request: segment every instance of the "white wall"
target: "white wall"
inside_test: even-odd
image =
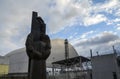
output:
[[[20,51],[20,52],[13,54],[9,56],[9,64],[10,62],[9,69],[9,73],[14,73],[27,72],[28,68],[28,58],[26,53],[23,53],[23,51]]]
[[[116,72],[117,75],[119,75],[118,72],[118,67],[116,61],[115,55],[114,54],[110,54],[108,55],[96,56],[92,58],[92,68],[93,68],[92,72],[93,76],[93,79],[114,79],[113,76],[113,72]]]

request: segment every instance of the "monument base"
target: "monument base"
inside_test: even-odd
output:
[[[30,79],[42,79],[46,79],[46,61],[44,60],[36,60],[32,59],[30,65],[31,65],[30,70]],[[41,77],[42,78],[40,78],[40,77]]]

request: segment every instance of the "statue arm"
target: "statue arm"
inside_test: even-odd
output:
[[[32,51],[33,53],[33,48],[32,44],[33,40],[32,39],[32,35],[30,33],[27,37],[26,44],[25,43],[26,47],[26,48],[28,56],[29,56]]]
[[[26,50],[29,57],[32,58],[35,56],[37,56],[41,57],[41,53],[38,51],[34,49],[33,44],[33,38],[32,34],[29,34],[26,41]]]
[[[50,38],[47,36],[49,35],[45,35],[44,41],[46,44],[45,48],[45,52],[43,54],[43,58],[45,59],[49,57],[51,51],[51,47]]]

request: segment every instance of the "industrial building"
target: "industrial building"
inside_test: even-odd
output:
[[[52,49],[51,50],[51,54],[47,60],[46,62],[47,68],[47,78],[50,79],[120,79],[120,56],[117,55],[117,53],[114,53],[103,55],[92,56],[88,58],[81,56],[80,57],[74,48],[69,42],[68,45],[68,50],[66,54],[65,48],[66,49],[65,45],[65,41],[61,39],[53,39],[55,40],[51,40]],[[0,57],[0,64],[3,63],[8,66],[6,68],[2,68],[4,69],[3,71],[7,70],[9,72],[0,73],[3,74],[7,74],[6,77],[11,77],[11,79],[14,77],[18,77],[22,76],[23,79],[27,79],[28,65],[28,57],[26,53],[26,49],[25,48],[21,48],[13,51],[4,56]],[[4,79],[6,78],[2,78],[0,79]]]
[[[120,56],[116,56],[118,55],[114,53],[110,54],[102,55],[94,56],[91,58],[92,68],[92,73],[93,79],[120,79]]]
[[[83,62],[89,61],[90,60],[86,58],[78,55],[78,54],[72,45],[68,43],[69,51],[69,63],[73,63],[68,65],[70,66],[67,66],[67,68],[70,68],[66,70],[65,54],[65,49],[64,40],[60,39],[53,39],[55,40],[51,40],[51,44],[52,48],[51,50],[51,54],[47,60],[46,62],[47,68],[47,72],[49,76],[49,78],[54,76],[54,78],[56,74],[56,78],[59,78],[61,75],[63,78],[64,79],[66,78],[66,72],[69,72],[71,75],[71,72],[74,76],[74,78],[77,76],[79,76],[79,71],[80,70],[82,69],[83,71],[83,68],[82,67],[80,64]],[[7,57],[9,61],[9,68],[8,75],[11,76],[11,75],[16,76],[26,76],[28,71],[28,57],[26,53],[26,49],[24,48],[20,48],[22,49],[18,49],[11,52],[4,56],[5,57]],[[84,73],[82,70],[82,72],[80,72],[82,75],[80,76],[82,76],[87,73]],[[62,64],[58,63],[62,61]],[[79,68],[80,66],[81,66],[81,68]],[[64,73],[61,73],[62,72]],[[77,73],[74,73],[75,72]]]
[[[18,49],[13,51],[6,55],[8,58],[9,56],[9,64],[10,62],[9,67],[9,73],[26,73],[28,69],[28,57],[26,53],[26,49],[24,48],[20,48],[22,49]],[[51,68],[52,67],[52,63],[53,61],[57,61],[65,59],[64,54],[65,54],[64,51],[65,50],[64,45],[64,40],[58,39],[54,39],[56,40],[52,40],[51,43],[52,45],[51,54],[47,60],[46,62],[47,68]],[[78,56],[77,52],[75,50],[72,45],[69,44],[68,43],[70,52],[69,56],[70,58]]]

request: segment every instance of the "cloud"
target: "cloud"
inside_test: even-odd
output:
[[[88,31],[90,32],[83,33],[80,38],[83,39],[89,36],[89,35],[94,33],[96,31]]]
[[[101,6],[101,8],[108,9],[112,8],[118,4],[119,0],[109,0],[109,2],[106,1],[105,4]]]
[[[96,7],[93,4],[91,0],[83,0],[85,1],[77,0],[52,0],[48,1],[48,0],[41,1],[37,0],[31,1],[28,0],[24,1],[22,0],[15,3],[14,2],[13,0],[9,0],[8,2],[4,1],[3,2],[4,5],[1,5],[1,10],[3,10],[3,12],[1,12],[1,15],[3,15],[1,20],[0,20],[1,22],[5,22],[6,25],[10,25],[13,24],[18,27],[19,24],[25,23],[23,24],[25,25],[20,27],[25,27],[27,26],[24,26],[29,24],[30,27],[31,11],[35,10],[38,11],[40,16],[42,16],[46,23],[50,33],[55,33],[59,31],[72,24],[74,25],[75,23],[76,22],[80,24],[83,23],[83,25],[87,26],[99,23],[105,21],[106,21],[107,18],[102,14],[92,14],[91,16],[91,12],[96,12],[97,10],[101,5],[96,5]],[[104,8],[109,8],[114,6],[115,4],[116,6],[116,1],[113,1],[114,5],[111,5],[112,1],[111,2],[105,3],[103,4],[101,9],[104,10]],[[6,8],[7,10],[4,9]],[[95,9],[93,8],[95,7]],[[12,7],[9,7],[10,6]]]
[[[107,19],[104,15],[98,14],[96,15],[95,15],[88,17],[84,18],[84,24],[85,26],[89,26],[95,24],[97,24],[101,22],[105,22]]]
[[[2,50],[3,52],[2,54],[7,52],[6,51],[3,51],[7,49],[9,51],[13,50],[19,47],[23,47],[27,35],[30,31],[31,23],[31,17],[32,11],[37,11],[39,14],[44,20],[47,25],[47,30],[48,34],[53,34],[57,33],[66,27],[74,26],[76,24],[81,24],[81,26],[88,26],[97,24],[101,22],[108,22],[108,17],[106,17],[106,15],[99,12],[104,12],[111,13],[116,12],[112,15],[116,16],[120,16],[120,7],[119,5],[120,1],[118,0],[110,0],[107,2],[100,4],[93,4],[92,0],[33,0],[35,1],[29,0],[21,0],[17,1],[11,0],[5,1],[7,0],[3,0],[1,1],[0,2],[0,8],[1,12],[0,17],[0,39],[2,46],[0,46]],[[83,35],[83,38],[88,37],[85,35]]]
[[[77,0],[78,1],[74,0],[46,0],[42,1],[36,0],[33,1],[29,0],[23,1],[23,0],[15,2],[12,0],[8,0],[10,1],[3,1],[3,3],[1,3],[5,5],[1,5],[1,10],[3,10],[3,12],[1,12],[1,16],[0,17],[3,19],[0,19],[0,22],[5,22],[6,25],[10,25],[13,24],[18,27],[17,25],[24,23],[24,25],[28,25],[29,24],[30,26],[31,16],[31,11],[35,10],[38,11],[40,16],[42,16],[46,23],[50,33],[55,33],[68,26],[75,23],[76,20],[78,24],[82,22],[86,27],[87,24],[87,26],[99,23],[105,21],[106,21],[107,18],[102,14],[96,14],[96,13],[96,11],[100,8],[101,10],[99,11],[102,11],[106,9],[104,8],[109,9],[115,7],[118,3],[118,1],[116,0],[110,0],[110,1],[103,4],[97,5],[93,5],[92,0],[83,0],[85,1]],[[92,14],[91,16],[91,12],[95,14]],[[22,25],[21,27],[23,27]],[[25,27],[27,26],[23,26]]]
[[[120,24],[117,25],[119,26],[115,29],[120,30]]]
[[[115,13],[115,15],[120,17],[120,7]],[[119,4],[119,6],[120,6],[120,5]]]
[[[52,20],[50,19],[50,21],[48,23],[50,27],[49,29],[52,30],[53,33],[58,31],[59,30],[63,29],[68,26],[75,24],[75,21],[77,21],[77,17],[79,17],[80,20],[82,18],[89,15],[89,7],[91,7],[91,5],[89,1],[87,0],[82,1],[78,2],[80,1],[68,0],[59,0],[61,1],[57,0],[55,1],[56,5],[57,6],[50,8],[49,14],[50,12],[49,17],[49,18],[52,18]]]
[[[119,43],[120,43],[120,37],[115,34],[114,33],[105,31],[105,32],[102,33],[92,37],[88,39],[80,39],[82,40],[78,39],[72,42],[76,49],[79,53],[80,55],[89,56],[89,50],[92,49],[94,50],[94,56],[96,51],[100,51],[101,53],[105,52],[103,53],[111,53],[111,51],[107,52],[105,51],[111,50],[113,45],[115,45]]]
[[[92,39],[82,40],[81,42],[76,44],[77,46],[80,45],[88,46],[93,45],[97,45],[107,43],[111,41],[113,41],[119,38],[118,36],[113,34],[109,32],[103,32],[103,33],[91,38]]]
[[[114,10],[118,11],[116,10],[120,7],[119,4],[120,3],[119,0],[107,0],[103,3],[99,3],[94,5],[92,9],[96,12],[106,12],[112,14]]]

